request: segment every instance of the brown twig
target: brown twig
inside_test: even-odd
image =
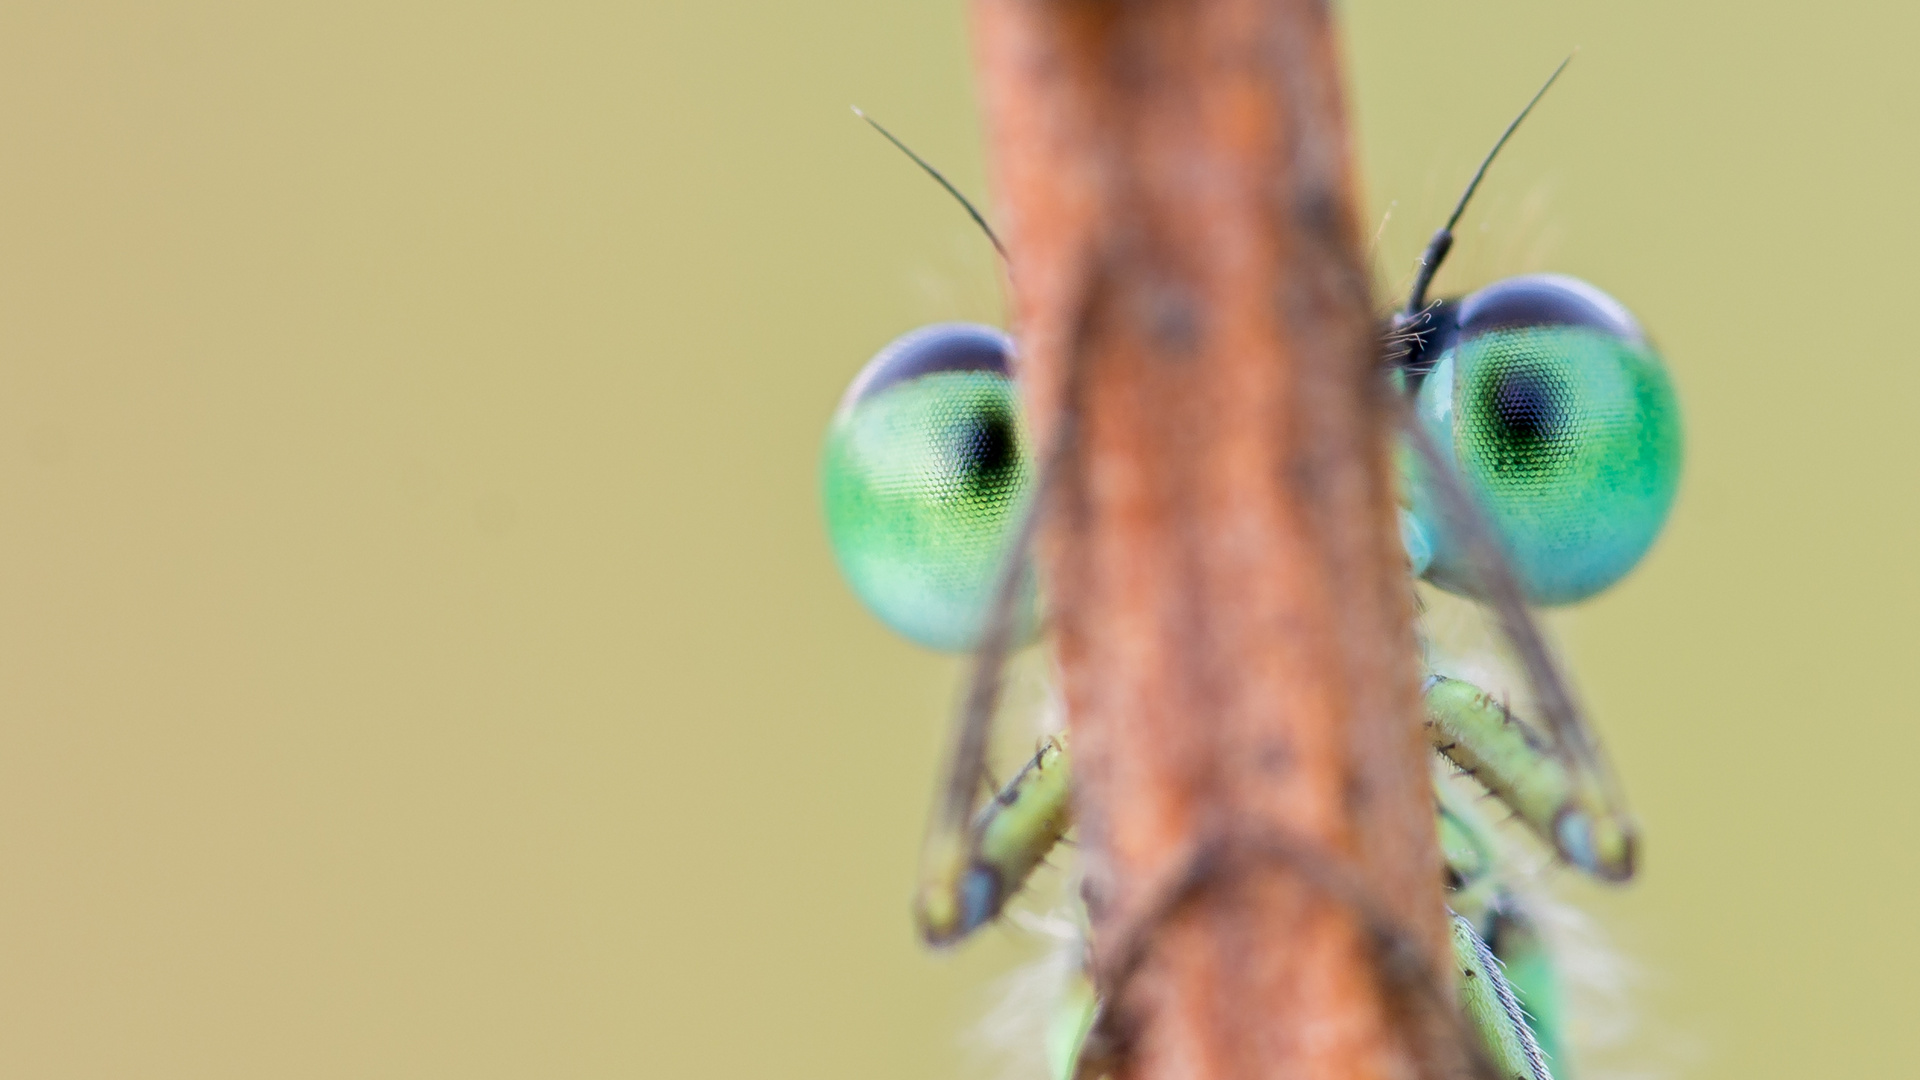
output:
[[[1029,410],[1041,446],[1063,431],[1038,546],[1069,700],[1095,941],[1121,940],[1127,974],[1109,1008],[1126,1026],[1120,1073],[1138,1078],[1401,1077],[1453,1072],[1467,1061],[1437,995],[1397,992],[1393,970],[1447,971],[1440,873],[1418,710],[1410,602],[1394,526],[1386,406],[1355,210],[1335,40],[1325,3],[1312,0],[974,0],[975,23],[1000,204],[1005,212]],[[1204,874],[1259,837],[1278,837],[1312,859],[1270,858],[1271,873]],[[1420,953],[1420,964],[1381,960],[1381,924]]]

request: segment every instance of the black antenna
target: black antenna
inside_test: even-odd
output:
[[[1427,290],[1435,274],[1450,251],[1454,238],[1453,229],[1460,219],[1491,164],[1512,135],[1557,79],[1573,57],[1571,53],[1554,71],[1527,104],[1512,121],[1480,164],[1445,225],[1435,233],[1421,257],[1419,269],[1403,314],[1404,319],[1414,317],[1425,304]]]
[[[871,126],[897,148],[905,154],[963,206],[967,213],[987,237],[1003,260],[1010,261],[1007,251],[982,214],[969,199],[956,188],[940,171],[930,164],[882,125],[856,106],[852,106],[853,113]]]

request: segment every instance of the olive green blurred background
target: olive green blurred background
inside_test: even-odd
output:
[[[818,527],[813,478],[818,434],[846,379],[887,338],[925,320],[999,317],[993,258],[954,206],[846,112],[862,104],[979,192],[984,174],[960,2],[9,4],[0,11],[0,1074],[27,1077],[959,1077],[961,1040],[1019,943],[997,934],[949,959],[918,950],[906,914],[914,851],[956,669],[889,637],[839,586]],[[1648,834],[1644,878],[1625,891],[1573,890],[1642,968],[1640,1031],[1616,1060],[1661,1075],[1725,1077],[1911,1073],[1920,1062],[1909,1013],[1920,1002],[1914,660],[1914,313],[1920,113],[1912,5],[1399,2],[1346,4],[1360,154],[1373,219],[1396,204],[1379,249],[1382,282],[1396,282],[1487,144],[1562,54],[1583,51],[1495,172],[1460,244],[1455,289],[1543,265],[1588,277],[1633,306],[1667,349],[1690,415],[1691,468],[1669,536],[1638,576],[1561,627]]]

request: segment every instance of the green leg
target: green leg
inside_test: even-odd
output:
[[[1528,1018],[1542,1052],[1560,1080],[1568,1080],[1571,1072],[1566,1036],[1563,990],[1556,967],[1538,927],[1516,908],[1511,898],[1502,897],[1486,923],[1485,942],[1505,968],[1505,975]]]
[[[1571,864],[1604,880],[1624,880],[1633,874],[1635,836],[1632,825],[1597,769],[1580,766],[1571,755],[1561,752],[1487,693],[1463,681],[1432,675],[1427,678],[1424,694],[1429,738],[1435,749],[1476,779],[1517,814],[1535,832]]]
[[[1557,1072],[1558,1080],[1568,1080],[1564,1063],[1559,986],[1550,956],[1534,924],[1520,915],[1514,899],[1498,881],[1499,842],[1491,825],[1458,784],[1440,783],[1435,786],[1439,801],[1438,828],[1446,869],[1448,904],[1458,920],[1465,923],[1499,962],[1494,971],[1504,976],[1519,1010],[1508,1021],[1527,1025],[1544,1061]],[[1457,934],[1454,945],[1458,953],[1466,944]]]
[[[1485,1050],[1502,1075],[1513,1080],[1552,1080],[1542,1049],[1514,990],[1503,973],[1500,962],[1467,919],[1456,914],[1452,916],[1452,944],[1460,982],[1461,1003]]]
[[[1047,738],[1030,762],[979,812],[962,835],[928,837],[928,847],[939,854],[927,862],[934,870],[923,878],[916,900],[916,912],[924,939],[934,945],[952,944],[998,916],[1007,899],[1018,892],[1029,876],[1071,826],[1070,773],[1066,734]]]

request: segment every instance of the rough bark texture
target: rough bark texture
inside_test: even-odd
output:
[[[1238,1077],[1400,1077],[1432,1072],[1432,1026],[1411,1013],[1405,983],[1443,969],[1443,903],[1418,705],[1409,593],[1394,522],[1387,411],[1360,242],[1334,29],[1326,5],[1314,0],[974,0],[974,18],[999,205],[1007,223],[1025,392],[1051,479],[1040,547],[1070,710],[1098,960],[1109,980],[1129,965],[1112,957],[1137,946],[1140,963],[1113,991],[1128,1077],[1192,1080]],[[1380,956],[1383,924],[1414,946],[1416,975]]]

